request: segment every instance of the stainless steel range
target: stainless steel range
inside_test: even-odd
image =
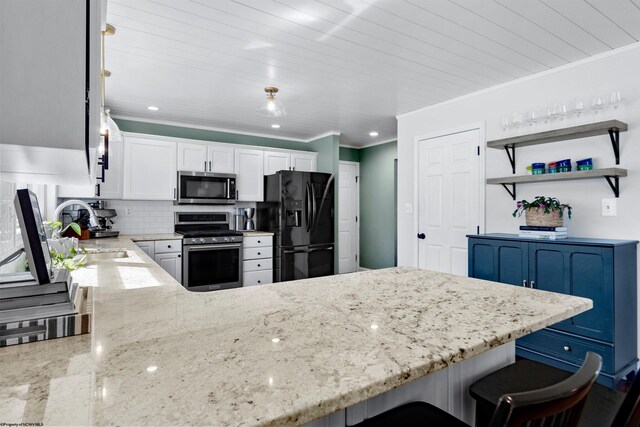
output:
[[[242,286],[242,232],[230,230],[229,223],[229,214],[224,212],[175,212],[175,232],[183,235],[182,255],[183,263],[183,286],[192,291],[212,291],[233,288]]]

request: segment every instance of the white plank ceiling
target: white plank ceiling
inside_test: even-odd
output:
[[[396,115],[637,42],[640,38],[640,0],[232,0],[109,0],[107,21],[117,28],[116,35],[106,40],[106,67],[114,74],[107,81],[107,105],[114,115],[203,126],[306,140],[331,131],[341,132],[341,143],[360,147],[396,137]],[[279,96],[289,114],[279,119],[260,118],[255,109],[264,99],[263,87],[271,85],[281,88]],[[149,105],[159,106],[159,112],[147,111]],[[367,135],[374,130],[380,133],[375,139]],[[270,128],[275,122],[282,126],[277,130]]]

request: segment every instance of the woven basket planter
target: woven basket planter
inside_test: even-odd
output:
[[[526,209],[525,212],[526,226],[538,226],[559,227],[563,226],[563,217],[560,217],[560,210],[552,211],[549,213],[545,213],[543,209]]]

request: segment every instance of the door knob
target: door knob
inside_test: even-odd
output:
[[[567,345],[564,345],[563,348],[564,351],[567,352],[571,351],[571,347]]]
[[[419,239],[425,239],[426,237],[427,236],[423,233],[418,233],[417,236]]]

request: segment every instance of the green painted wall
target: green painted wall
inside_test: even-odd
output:
[[[360,154],[360,267],[373,269],[391,267],[395,265],[396,239],[397,230],[396,223],[395,165],[395,160],[397,156],[397,140],[388,143],[361,149]]]
[[[318,153],[317,166],[318,172],[332,173],[334,176],[334,255],[334,272],[338,274],[339,251],[338,247],[339,235],[339,194],[338,190],[339,174],[339,153],[340,149],[339,144],[340,139],[338,135],[330,135],[308,143],[311,150]]]
[[[347,147],[339,147],[339,159],[340,161],[344,161],[359,162],[360,160],[360,149],[351,148]]]
[[[120,119],[114,119],[121,131],[127,132],[148,134],[180,138],[228,143],[261,146],[273,148],[288,149],[307,151],[313,151],[309,145],[301,141],[293,141],[274,138],[255,136],[217,131],[169,125],[136,121]]]

